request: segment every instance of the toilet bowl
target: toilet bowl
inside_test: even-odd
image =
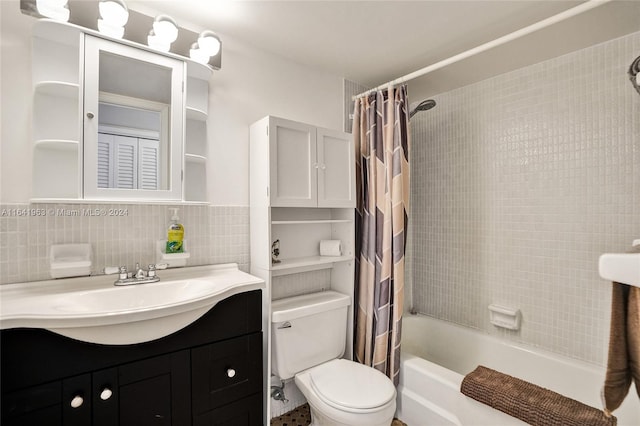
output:
[[[342,359],[336,359],[312,368],[300,373],[295,376],[295,383],[306,398],[311,408],[312,426],[389,426],[393,419],[396,408],[396,391],[392,383],[385,375],[374,369],[355,362]]]
[[[351,300],[350,296],[331,291],[317,293],[277,300],[272,303],[272,372],[284,380],[292,378],[311,406],[312,426],[389,426],[392,422],[396,407],[396,390],[391,380],[376,369],[343,358],[347,339],[347,313]]]

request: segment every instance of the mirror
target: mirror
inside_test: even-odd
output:
[[[84,199],[127,199],[182,200],[182,159],[184,108],[183,89],[184,63],[179,60],[95,37],[85,35],[84,165]]]

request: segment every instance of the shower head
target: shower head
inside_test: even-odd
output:
[[[417,112],[422,111],[426,111],[431,109],[436,106],[436,104],[435,100],[429,99],[423,101],[419,103],[417,107],[410,112],[409,118],[413,117]]]

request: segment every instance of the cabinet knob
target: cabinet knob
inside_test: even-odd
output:
[[[92,119],[94,118],[94,113],[90,112],[86,112],[88,113],[86,114],[87,118]]]
[[[84,401],[82,397],[78,395],[72,399],[70,404],[72,408],[78,408],[82,406]]]
[[[235,369],[230,368],[228,369],[227,370],[227,375],[229,378],[233,378],[236,374],[236,373]]]
[[[324,164],[323,163],[320,167],[320,169],[325,170],[326,169],[326,165]]]
[[[112,395],[112,391],[108,388],[104,388],[100,394],[100,396],[101,400],[105,401],[109,399]]]

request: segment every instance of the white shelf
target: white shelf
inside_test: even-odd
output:
[[[295,273],[311,271],[315,270],[332,268],[334,263],[341,262],[345,262],[353,260],[353,256],[312,256],[306,257],[282,259],[280,263],[271,265],[271,270],[274,276],[285,275]]]
[[[34,92],[57,97],[70,98],[77,98],[79,91],[79,84],[62,81],[40,81],[34,85]]]
[[[41,149],[46,149],[62,151],[73,151],[77,150],[79,145],[79,141],[75,140],[51,139],[43,139],[35,141],[35,147]]]
[[[273,220],[271,225],[296,225],[317,224],[329,224],[348,223],[352,223],[352,221],[348,219],[321,219],[317,220]]]
[[[185,154],[185,160],[188,162],[206,164],[207,160],[208,159],[204,156],[195,154],[187,154],[189,153]]]
[[[205,121],[207,120],[208,116],[208,114],[204,111],[196,108],[190,107],[186,107],[186,117],[188,120]]]

